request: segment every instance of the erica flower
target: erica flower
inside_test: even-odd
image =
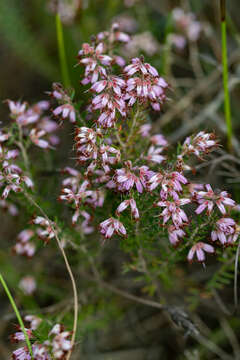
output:
[[[176,48],[180,50],[180,51],[184,49],[187,43],[186,39],[183,35],[173,34],[169,34],[167,38],[171,45],[172,43]]]
[[[45,344],[39,344],[35,342],[32,347],[34,359],[39,360],[51,360],[48,349],[49,347],[48,341],[46,341]]]
[[[62,184],[63,188],[67,187],[71,189],[74,193],[76,192],[80,184],[80,182],[82,179],[82,174],[77,170],[73,168],[69,167],[65,167],[62,171],[63,175],[64,174],[70,175],[62,181]]]
[[[23,341],[25,340],[25,336],[20,326],[17,326],[18,329],[22,331],[17,331],[17,332],[11,335],[11,341],[14,342],[19,343],[17,342]],[[29,338],[32,338],[33,337],[32,332],[30,329],[25,328],[25,330]]]
[[[147,123],[145,124],[140,126],[139,133],[142,137],[148,137],[150,136],[150,132],[152,127],[152,125]]]
[[[117,216],[119,216],[121,212],[123,212],[130,204],[131,213],[133,217],[134,220],[139,220],[139,212],[134,199],[129,199],[131,200],[124,200],[118,207],[116,211]]]
[[[196,20],[195,15],[192,13],[186,13],[180,8],[175,8],[172,13],[174,22],[175,22],[176,29],[180,31],[185,35],[187,39],[191,41],[195,41],[199,38],[201,30],[202,30],[202,26],[200,22]]]
[[[164,147],[168,145],[168,143],[164,136],[161,134],[155,134],[157,135],[153,135],[150,139],[150,141],[151,141],[153,145],[159,146],[163,146]]]
[[[164,148],[160,147],[155,148],[154,146],[150,146],[150,148],[148,150],[147,156],[143,157],[148,161],[151,161],[160,164],[164,159],[165,161],[166,157],[161,155],[160,155]]]
[[[122,192],[126,192],[132,189],[135,185],[138,192],[141,193],[143,192],[144,185],[139,176],[135,175],[134,171],[139,170],[137,167],[133,168],[132,169],[132,165],[131,161],[128,161],[125,163],[127,167],[126,168],[118,169],[116,170],[113,182],[114,181],[116,185],[118,190]]]
[[[219,193],[215,193],[209,183],[205,186],[207,191],[200,191],[196,193],[196,201],[200,204],[196,210],[195,213],[199,214],[207,208],[208,213],[211,213],[214,207],[215,204],[223,215],[227,214],[226,213],[226,209],[225,206],[233,207],[235,205],[235,201],[230,198],[228,193],[225,191],[223,191]]]
[[[163,207],[165,208],[161,214],[159,215],[164,218],[163,219],[163,223],[165,224],[169,219],[172,219],[174,225],[178,228],[185,224],[183,222],[187,223],[188,221],[187,215],[185,213],[180,207],[181,206],[189,203],[192,201],[189,199],[180,199],[173,202],[171,201],[158,201],[155,206]]]
[[[30,241],[34,235],[34,232],[30,229],[25,229],[18,234],[17,238],[17,242],[15,246],[13,248],[13,252],[19,255],[23,255],[28,257],[30,258],[34,255],[35,251],[35,244]]]
[[[79,60],[79,64],[81,64],[85,66],[85,78],[81,81],[84,85],[90,83],[88,82],[94,83],[98,81],[99,75],[102,77],[106,77],[107,73],[105,68],[103,67],[105,66],[109,66],[111,63],[113,59],[108,55],[103,54],[104,50],[104,45],[101,41],[96,47],[92,46],[87,43],[82,44],[82,49],[81,49],[78,54]]]
[[[11,114],[11,116],[15,118],[15,117],[20,115],[24,113],[26,109],[26,105],[27,106],[26,102],[22,103],[19,101],[15,102],[11,100],[6,100],[6,101],[8,104]]]
[[[69,118],[70,122],[75,123],[76,121],[76,115],[75,110],[73,106],[73,105],[66,103],[65,104],[58,106],[54,111],[53,109],[53,113],[56,117],[57,116],[61,115],[63,119]]]
[[[76,149],[79,163],[80,162],[84,162],[90,159],[97,159],[97,152],[98,150],[96,144],[97,139],[97,135],[101,136],[100,131],[96,132],[92,129],[86,127],[76,128],[76,134],[75,138],[76,144]]]
[[[36,289],[36,283],[35,279],[31,276],[26,276],[22,278],[19,283],[19,287],[25,294],[26,295],[31,295]]]
[[[102,92],[103,90],[107,91],[106,94],[111,90],[118,96],[121,96],[122,94],[122,90],[126,85],[124,80],[116,76],[112,76],[114,75],[110,76],[106,79],[96,82],[91,86],[91,90],[92,90],[98,93]]]
[[[126,84],[127,82],[126,94],[124,99],[128,101],[128,105],[131,106],[135,103],[138,98],[141,103],[146,103],[149,101],[152,107],[155,111],[159,111],[161,108],[161,104],[165,101],[166,97],[166,89],[168,85],[164,79],[159,76],[157,71],[154,67],[147,63],[144,63],[143,58],[133,58],[131,64],[125,67],[124,70],[128,78]],[[139,76],[131,77],[135,74]]]
[[[107,127],[111,127],[114,125],[117,110],[122,116],[126,116],[126,104],[124,100],[122,91],[125,86],[125,81],[120,78],[116,76],[109,76],[107,79],[101,80],[97,82],[92,85],[91,89],[99,94],[92,99],[91,111],[95,111],[100,110],[100,115],[97,120],[98,125],[105,128]]]
[[[112,26],[112,33],[114,38],[113,41],[117,41],[121,42],[126,43],[130,41],[130,36],[127,34],[119,30],[119,24],[117,23],[113,23]]]
[[[103,167],[105,171],[105,173],[108,173],[110,170],[110,168],[105,166],[108,164],[112,165],[118,163],[120,160],[121,155],[120,150],[117,149],[112,146],[106,145],[101,145],[99,149],[100,159],[101,157]]]
[[[86,201],[87,198],[93,196],[94,191],[92,190],[87,190],[90,184],[88,180],[86,180],[81,183],[76,192],[68,188],[63,188],[60,195],[59,200],[64,200],[70,203],[74,203],[76,207],[79,207],[80,203]]]
[[[29,352],[27,347],[22,347],[14,351],[13,352],[12,356],[14,360],[31,360],[32,357],[31,356]]]
[[[74,225],[76,224],[79,217],[80,216],[82,216],[84,219],[81,224],[81,229],[84,235],[85,234],[89,234],[93,232],[94,231],[94,227],[90,225],[92,218],[92,217],[89,213],[85,211],[81,211],[78,209],[77,209],[72,217],[72,224]]]
[[[34,244],[29,242],[25,243],[19,242],[17,242],[15,246],[13,248],[13,252],[19,255],[23,255],[29,258],[31,258],[34,254],[36,249]]]
[[[183,148],[182,153],[180,156],[181,157],[186,154],[190,154],[192,153],[196,155],[197,157],[201,157],[201,155],[209,153],[213,148],[218,146],[218,144],[213,133],[206,133],[202,131],[196,135],[192,137],[188,137],[183,144]]]
[[[31,229],[27,229],[23,230],[19,233],[17,237],[18,241],[22,241],[20,242],[25,243],[27,242],[33,237],[34,233]]]
[[[34,224],[41,226],[43,228],[38,228],[37,231],[38,236],[42,239],[47,242],[51,239],[55,237],[54,223],[52,221],[48,220],[41,216],[35,216],[37,217],[33,218],[31,222]]]
[[[189,262],[192,262],[195,255],[196,253],[197,260],[200,262],[204,262],[205,260],[205,254],[204,252],[210,253],[214,253],[214,247],[206,243],[200,242],[198,242],[191,248],[188,254],[187,258]]]
[[[222,245],[224,245],[228,243],[228,240],[231,243],[235,241],[234,238],[237,236],[234,236],[236,232],[236,225],[235,221],[231,218],[222,218],[216,222],[216,229],[211,232],[211,237],[213,242],[214,241],[218,240],[220,241]]]
[[[130,61],[133,63],[124,68],[124,73],[125,71],[126,75],[131,76],[138,72],[142,73],[144,75],[151,75],[155,77],[159,76],[157,70],[152,66],[148,63],[144,63],[141,58],[134,58]]]
[[[114,233],[119,235],[126,236],[126,230],[124,226],[120,221],[112,217],[100,223],[100,232],[106,239],[111,238]]]
[[[148,183],[148,188],[150,191],[154,190],[157,186],[161,184],[162,189],[160,194],[163,199],[167,198],[169,194],[174,197],[174,200],[178,198],[177,192],[181,192],[182,190],[182,185],[180,184],[187,184],[188,180],[179,172],[176,171],[172,172],[166,172],[164,173],[160,172],[153,175],[150,179]]]
[[[130,78],[127,82],[126,94],[124,99],[128,101],[128,105],[131,106],[135,103],[138,98],[141,103],[146,103],[148,100],[155,111],[161,111],[161,104],[166,100],[166,96],[165,92],[168,85],[162,78],[155,77],[151,77],[147,76],[149,77],[143,79],[138,77]]]
[[[174,246],[177,246],[178,244],[181,240],[181,238],[185,236],[186,234],[182,229],[178,228],[177,229],[174,225],[170,225],[168,228],[168,234],[170,243]]]
[[[55,359],[65,359],[66,354],[68,353],[71,348],[70,333],[69,331],[64,331],[64,327],[60,324],[56,324],[52,329],[49,334],[49,337],[52,337],[51,344],[52,352]]]
[[[39,130],[35,128],[33,128],[30,133],[29,136],[32,142],[39,147],[42,148],[46,149],[50,147],[49,142],[40,138],[47,134],[46,133],[44,130]]]
[[[3,199],[1,200],[0,198],[0,207],[4,210],[8,212],[11,216],[15,216],[18,215],[19,212],[17,207],[13,204]]]
[[[31,330],[36,330],[41,323],[42,321],[42,319],[34,315],[26,315],[24,318],[24,320],[30,324],[29,326]]]

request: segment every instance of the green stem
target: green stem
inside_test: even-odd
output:
[[[31,344],[22,319],[20,314],[18,310],[14,300],[3,277],[1,273],[0,274],[0,281],[8,297],[20,325],[21,329],[24,334],[27,346],[30,354],[33,360],[33,354]]]
[[[67,87],[71,86],[70,76],[69,75],[66,57],[64,42],[62,25],[59,13],[57,13],[56,16],[56,28],[58,47],[59,55],[61,70],[62,80],[65,87]]]
[[[19,142],[16,142],[19,147],[21,151],[24,163],[25,168],[29,176],[30,174],[30,170],[29,161],[26,149],[25,149],[23,141],[23,134],[21,125],[18,126],[19,132]]]
[[[225,118],[227,130],[227,135],[228,147],[231,152],[232,144],[232,127],[231,112],[230,99],[228,83],[228,65],[227,48],[226,15],[226,0],[220,0],[221,10],[221,23],[222,45],[222,55],[223,75],[224,97],[224,104]]]

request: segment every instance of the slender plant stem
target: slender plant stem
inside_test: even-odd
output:
[[[56,16],[56,30],[58,46],[59,55],[61,70],[62,79],[64,86],[68,87],[71,86],[70,76],[69,75],[66,57],[64,42],[63,34],[63,30],[61,20],[59,13],[57,13]]]
[[[18,125],[19,133],[19,141],[15,143],[19,146],[19,147],[21,151],[24,163],[25,168],[29,176],[30,172],[30,169],[28,156],[25,148],[23,142],[23,134],[21,125]]]
[[[70,277],[72,283],[74,302],[74,315],[73,326],[71,342],[71,348],[68,353],[66,359],[66,360],[70,359],[75,341],[77,328],[78,318],[79,305],[78,304],[78,296],[76,284],[72,271],[70,266],[64,249],[58,236],[58,234],[54,227],[53,231],[59,248],[61,252],[65,262],[66,267]],[[50,220],[45,212],[31,196],[24,190],[24,194],[28,201],[37,208],[44,217],[51,223],[51,220]]]
[[[228,67],[227,46],[227,40],[226,19],[226,0],[220,0],[221,14],[221,24],[222,46],[222,57],[223,75],[224,97],[224,104],[225,118],[227,130],[227,135],[228,147],[231,152],[232,146],[232,127],[231,112],[230,99],[228,81]]]
[[[0,281],[8,297],[20,325],[21,329],[24,334],[27,346],[30,354],[33,360],[33,354],[31,344],[27,333],[22,319],[19,311],[12,296],[4,279],[1,273],[0,274]]]
[[[239,241],[235,258],[235,265],[234,282],[234,299],[235,311],[237,310],[238,304],[238,289],[237,285],[238,275],[238,265],[239,257],[240,245],[240,241]]]

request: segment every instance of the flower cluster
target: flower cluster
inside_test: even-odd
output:
[[[34,243],[30,240],[32,239],[34,235],[34,231],[30,229],[25,229],[20,232],[17,237],[17,242],[13,248],[13,252],[19,255],[23,255],[29,257],[27,258],[31,258],[35,253],[36,248]]]
[[[24,175],[23,170],[19,166],[15,164],[14,160],[19,156],[19,151],[16,149],[8,150],[10,149],[3,147],[0,143],[0,187],[4,187],[2,194],[2,199],[6,199],[11,191],[16,193],[22,191],[22,186],[25,185],[30,188],[34,187],[33,186],[33,182],[28,176]]]
[[[176,47],[177,48],[181,50],[186,46],[187,42],[188,41],[192,42],[196,42],[199,38],[202,30],[202,24],[198,21],[196,19],[195,15],[192,13],[186,13],[180,8],[174,8],[172,12],[172,17],[174,22],[176,33],[171,34],[170,36],[170,40]]]
[[[71,348],[70,335],[70,331],[65,331],[63,326],[59,324],[55,324],[50,331],[48,335],[48,339],[42,343],[40,343],[35,336],[35,332],[38,328],[42,321],[42,319],[32,315],[25,316],[25,321],[29,323],[29,328],[25,328],[26,332],[28,336],[31,340],[33,356],[34,360],[48,360],[52,359],[52,355],[56,359],[65,360],[67,354]],[[12,358],[15,360],[31,360],[32,358],[26,345],[19,348],[12,353]],[[18,331],[11,336],[11,341],[15,343],[21,342],[25,341],[25,336],[23,332],[19,326]]]
[[[113,45],[114,41],[113,34],[117,34],[112,28],[110,32],[102,33],[93,39],[92,45],[84,44],[79,53],[79,64],[85,66],[85,75],[82,84],[90,84],[89,90],[93,94],[87,109],[92,115],[92,126],[76,127],[75,144],[77,160],[85,169],[83,173],[75,169],[68,168],[67,172],[70,176],[63,180],[63,186],[60,200],[66,200],[75,210],[71,221],[75,225],[81,215],[84,219],[81,227],[84,234],[91,233],[94,228],[91,223],[95,217],[90,208],[104,205],[104,193],[110,192],[124,196],[115,210],[116,218],[112,216],[99,224],[100,233],[107,239],[114,235],[127,236],[127,229],[119,217],[124,217],[124,211],[129,207],[132,220],[141,222],[141,213],[138,207],[141,197],[146,193],[152,197],[152,208],[162,208],[157,217],[161,220],[161,227],[167,230],[170,243],[176,246],[187,237],[186,227],[196,226],[195,218],[189,217],[188,210],[191,206],[195,206],[195,216],[200,216],[206,208],[209,216],[213,211],[216,216],[215,205],[222,215],[227,216],[235,203],[225,191],[214,192],[210,185],[206,184],[206,192],[203,184],[190,183],[184,171],[192,169],[187,160],[194,154],[200,161],[204,156],[217,147],[218,143],[214,135],[202,131],[194,136],[190,136],[185,140],[175,161],[171,161],[163,152],[167,151],[168,142],[162,134],[151,134],[151,123],[141,124],[141,113],[149,103],[154,110],[159,111],[166,98],[167,83],[153,66],[145,61],[142,57],[132,59],[130,64],[125,66],[122,73],[115,74],[112,65],[114,61],[113,57],[108,55],[109,37]],[[200,262],[204,260],[203,251],[212,253],[212,245],[200,241],[190,252],[189,261],[195,254]],[[128,141],[132,140],[133,135],[135,142],[140,136],[143,147],[139,155],[138,162],[134,157],[134,152],[128,155]],[[212,235],[212,241],[216,240],[216,235]],[[231,239],[235,239],[237,235],[233,235]],[[135,114],[131,111],[135,108]],[[101,201],[99,197],[101,192]]]
[[[138,99],[140,104],[146,104],[150,103],[154,110],[159,111],[166,98],[166,90],[168,86],[167,82],[159,75],[157,70],[149,63],[145,63],[143,58],[133,58],[130,64],[124,67],[123,72],[120,77],[113,74],[111,66],[114,62],[114,58],[103,53],[108,50],[108,42],[113,43],[116,41],[129,42],[129,37],[125,34],[118,31],[118,25],[114,24],[110,33],[106,32],[99,34],[95,40],[95,44],[91,45],[85,43],[79,53],[79,64],[85,65],[85,78],[81,81],[84,85],[92,83],[90,90],[95,94],[88,109],[92,113],[98,112],[97,125],[103,128],[107,128],[114,127],[118,116],[126,118],[130,106],[131,108]]]
[[[64,120],[68,118],[71,123],[75,123],[76,121],[76,112],[74,107],[72,103],[71,97],[68,93],[68,92],[64,90],[61,84],[57,83],[53,83],[53,88],[52,92],[49,92],[49,94],[53,99],[57,100],[60,105],[56,108],[53,110],[53,114],[55,117],[59,117],[63,119]]]
[[[50,107],[49,101],[41,101],[31,106],[30,106],[25,102],[23,103],[19,102],[15,102],[11,100],[6,100],[10,110],[10,115],[12,119],[21,129],[21,133],[25,138],[29,138],[33,144],[41,148],[47,149],[52,147],[58,144],[59,138],[54,134],[58,127],[57,123],[51,119],[47,113]]]

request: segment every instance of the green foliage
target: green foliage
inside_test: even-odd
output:
[[[212,276],[210,280],[208,282],[206,286],[206,289],[210,291],[215,290],[213,289],[219,290],[223,289],[226,285],[229,285],[233,283],[234,275],[234,270],[235,266],[234,261],[235,260],[236,246],[225,249],[224,253],[222,254],[219,253],[218,259],[221,264],[219,267]]]
[[[43,46],[33,34],[29,24],[27,24],[25,19],[21,10],[21,2],[13,0],[0,2],[0,31],[7,42],[7,43],[21,59],[25,63],[31,68],[45,77],[52,79],[56,78],[57,76],[56,68],[52,61],[46,52]]]

